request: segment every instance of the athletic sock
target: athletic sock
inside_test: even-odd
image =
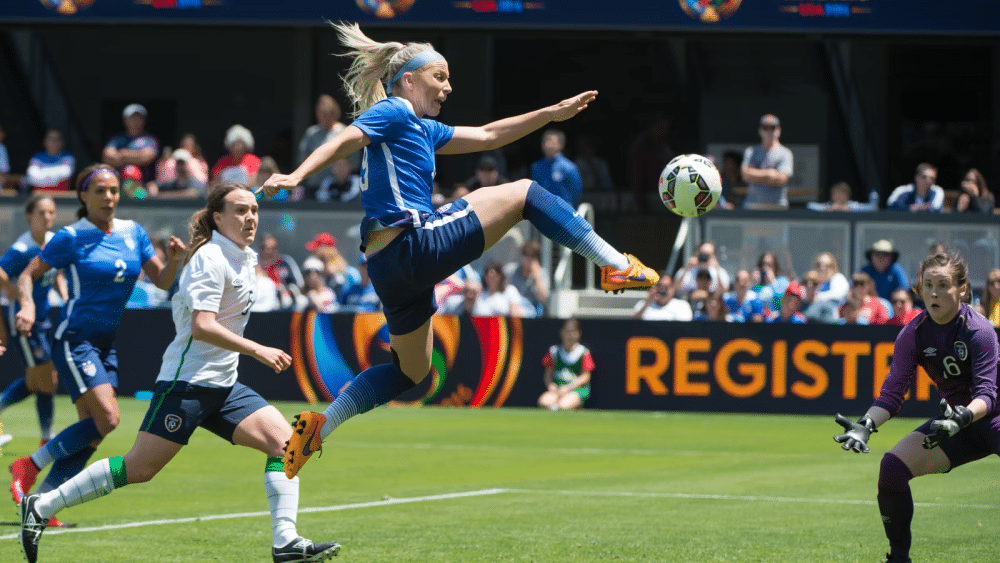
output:
[[[41,440],[51,440],[53,436],[52,433],[53,411],[53,396],[42,393],[36,393],[36,409],[38,414]]]
[[[0,413],[7,407],[23,400],[31,394],[27,387],[26,378],[22,377],[9,384],[0,396]]]
[[[95,448],[89,446],[67,457],[55,461],[47,476],[38,489],[38,493],[47,492],[55,489],[83,470],[86,466],[91,456],[96,452]]]
[[[282,455],[267,459],[264,475],[264,483],[268,501],[272,523],[273,543],[274,547],[281,547],[287,545],[298,537],[296,525],[299,495],[299,478],[295,477],[291,479],[285,478]]]
[[[886,535],[890,544],[890,554],[904,561],[908,558],[912,540],[910,528],[914,510],[912,495],[908,481],[914,477],[905,463],[892,453],[886,453],[882,459],[878,483],[878,503]]]
[[[97,429],[96,424],[92,418],[88,418],[67,427],[46,444],[30,456],[37,468],[41,469],[56,460],[67,457],[89,446],[93,441],[101,438],[101,434]]]
[[[562,199],[543,188],[535,181],[529,187],[524,206],[523,217],[538,229],[543,235],[557,243],[567,247],[599,266],[612,266],[618,270],[625,270],[630,266],[627,257],[615,249],[596,233],[590,224]]]
[[[102,459],[94,463],[52,491],[41,493],[35,507],[43,518],[48,519],[65,508],[78,505],[107,495],[115,489],[127,486],[127,477],[123,458],[119,456],[110,458]]]
[[[395,398],[404,392],[414,387],[415,383],[408,377],[393,363],[372,366],[359,374],[347,388],[323,411],[326,421],[320,432],[321,439],[324,439],[342,423],[352,417],[366,412]]]

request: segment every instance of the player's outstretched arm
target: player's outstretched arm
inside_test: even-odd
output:
[[[952,408],[945,399],[941,399],[940,406],[943,419],[932,422],[930,426],[930,434],[924,437],[923,446],[926,449],[933,449],[965,427],[972,423],[975,417],[973,410],[964,406],[957,406]]]
[[[333,162],[364,148],[371,143],[371,139],[358,127],[351,125],[325,143],[316,148],[302,163],[295,171],[288,175],[278,174],[273,175],[265,181],[262,187],[265,194],[270,198],[282,189],[291,190],[302,183],[305,179],[330,166]]]
[[[575,116],[586,108],[597,96],[597,90],[591,90],[549,106],[527,113],[503,119],[478,127],[456,127],[452,139],[436,152],[442,154],[461,154],[491,150],[511,143],[541,128],[551,122],[565,121]]]

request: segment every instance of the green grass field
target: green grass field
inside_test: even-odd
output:
[[[347,422],[327,441],[323,457],[302,469],[299,532],[318,541],[338,540],[344,546],[337,562],[595,562],[602,561],[707,562],[879,562],[887,548],[875,501],[878,466],[882,454],[920,421],[892,420],[873,438],[871,455],[842,452],[830,437],[839,430],[832,417],[592,411],[566,412],[514,409],[426,408],[382,408]],[[102,499],[63,511],[59,518],[79,524],[77,530],[47,530],[40,545],[39,562],[270,562],[271,532],[262,482],[263,454],[226,443],[200,429],[188,447],[151,483],[130,486]],[[925,476],[912,482],[916,505],[913,561],[999,562],[1000,462],[994,457],[962,467],[947,476]],[[5,447],[3,465],[34,450],[38,438],[32,399],[6,410],[2,422],[17,438]],[[95,458],[124,454],[130,446],[148,403],[122,399],[122,424],[104,443]],[[22,561],[13,526],[0,528],[0,563]],[[71,404],[62,396],[57,404],[57,427],[73,422]],[[290,417],[307,406],[296,402],[277,404]],[[13,524],[16,506],[8,500],[0,520]]]

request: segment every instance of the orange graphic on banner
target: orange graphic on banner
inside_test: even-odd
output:
[[[517,318],[510,318],[510,356],[506,376],[504,383],[494,402],[494,407],[499,407],[503,406],[513,388],[519,374],[521,366],[523,353],[523,332],[521,319]]]
[[[310,403],[316,403],[318,399],[310,382],[302,349],[303,345],[302,330],[302,326],[304,314],[301,312],[294,312],[290,324],[290,344],[292,359],[292,365],[296,379],[306,401]]]

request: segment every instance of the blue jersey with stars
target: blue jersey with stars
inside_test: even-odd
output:
[[[145,229],[133,221],[114,219],[111,232],[105,232],[85,218],[57,232],[41,252],[41,259],[52,267],[66,271],[70,299],[62,311],[55,334],[55,338],[74,342],[88,341],[96,347],[106,348],[112,344],[124,309],[144,263],[156,255]]]
[[[366,215],[361,232],[363,242],[369,230],[392,226],[420,226],[420,213],[434,212],[431,197],[435,172],[435,151],[450,141],[454,133],[454,128],[429,119],[419,119],[406,99],[391,97],[375,103],[352,123],[369,136],[371,143],[364,148],[361,171],[361,199]]]
[[[15,285],[17,279],[34,257],[40,254],[42,248],[34,239],[29,231],[20,236],[0,260],[0,266]],[[32,294],[36,309],[36,319],[41,319],[42,324],[46,322],[50,311],[49,292],[53,285],[57,270],[52,269],[34,282]],[[47,232],[45,236],[46,244],[53,237],[53,233]],[[19,303],[13,303],[15,314],[20,308]]]

